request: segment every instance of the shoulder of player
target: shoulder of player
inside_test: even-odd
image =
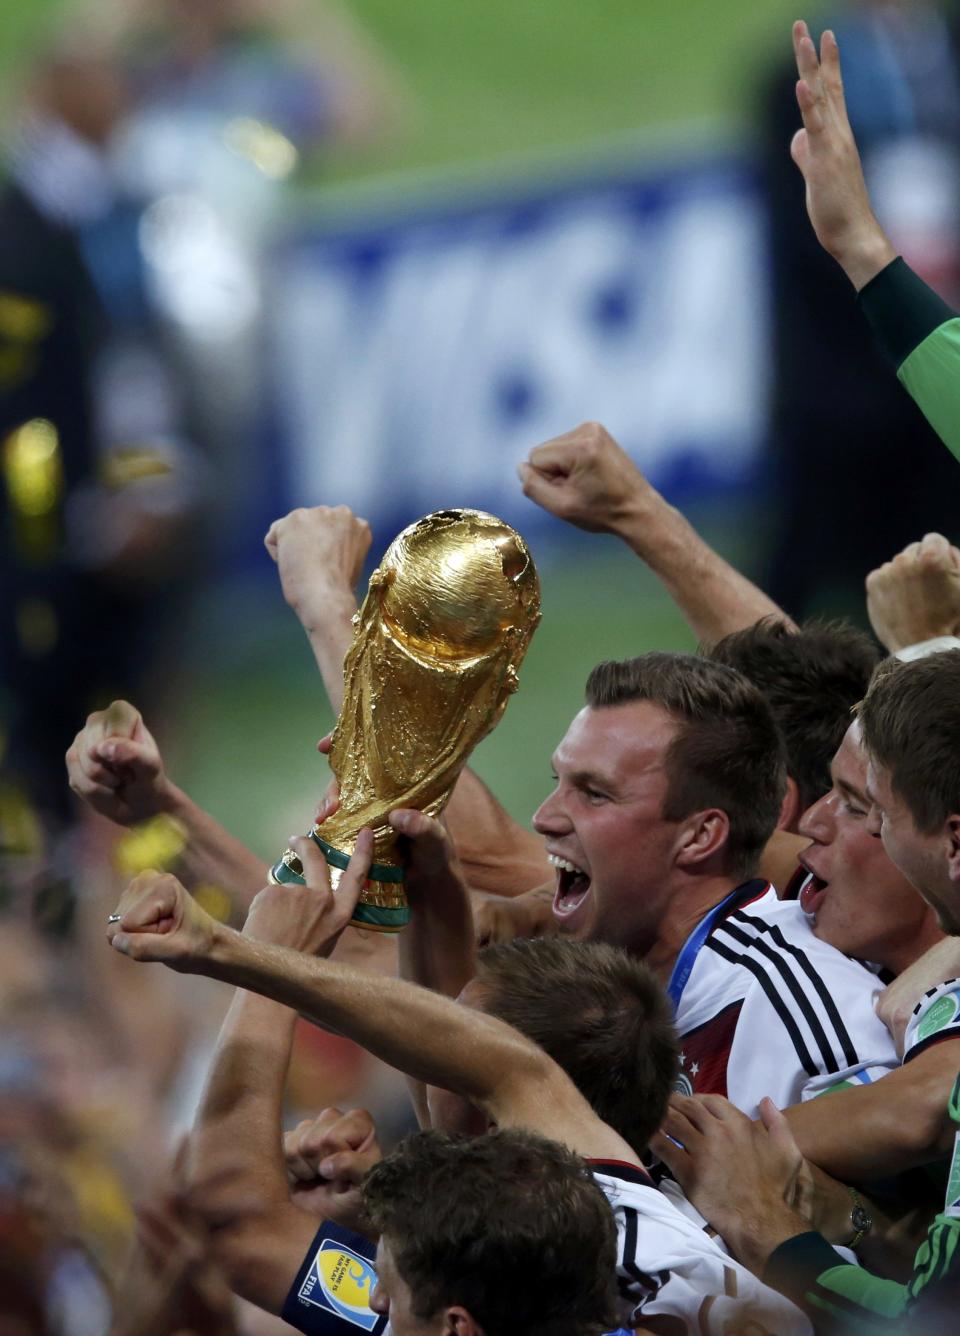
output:
[[[870,965],[844,953],[815,934],[810,920],[796,901],[779,900],[773,896],[764,896],[762,900],[748,904],[727,917],[715,930],[721,937],[737,943],[742,950],[769,956],[771,949],[782,956],[802,957],[821,974],[840,979],[847,978],[859,989],[872,993],[879,991],[883,985]]]
[[[874,1003],[881,984],[868,968],[815,937],[802,911],[796,904],[765,901],[759,909],[746,906],[719,925],[711,943],[715,956],[741,966],[741,975],[750,977],[743,985],[744,1008],[738,1021],[737,1040],[742,1043],[761,1034],[773,1011],[790,1037],[798,1062],[810,1078],[861,1066],[866,1060],[888,1067],[896,1060],[891,1038],[875,1014]]]
[[[683,1321],[685,1330],[693,1318],[702,1319],[703,1293],[723,1292],[739,1296],[747,1312],[756,1293],[760,1294],[784,1333],[797,1330],[784,1316],[790,1308],[786,1301],[766,1289],[705,1230],[702,1217],[688,1204],[688,1214],[650,1181],[637,1181],[634,1173],[622,1178],[620,1165],[594,1162],[590,1168],[609,1201],[618,1226],[618,1273],[623,1294],[637,1305],[632,1320],[643,1324],[649,1314],[674,1315]]]
[[[680,1209],[674,1200],[657,1186],[646,1172],[618,1162],[600,1161],[588,1161],[593,1176],[608,1200],[616,1216],[621,1217],[630,1214],[638,1218],[640,1229],[643,1221],[654,1223],[658,1229],[676,1229],[679,1233],[708,1245],[708,1251],[712,1251],[712,1242],[703,1232],[702,1228]]]

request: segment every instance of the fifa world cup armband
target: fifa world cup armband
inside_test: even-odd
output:
[[[925,993],[914,1010],[905,1033],[903,1063],[907,1063],[932,1044],[949,1039],[960,1039],[960,979],[954,978],[932,988]]]
[[[308,1336],[357,1336],[361,1331],[379,1336],[385,1331],[388,1319],[374,1312],[368,1304],[377,1280],[374,1264],[376,1247],[367,1239],[330,1221],[323,1221],[286,1298],[281,1316],[289,1325]]]

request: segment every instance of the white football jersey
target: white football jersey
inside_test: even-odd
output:
[[[893,1039],[874,1011],[875,1000],[883,986],[872,967],[847,956],[815,936],[810,921],[796,901],[779,901],[773,888],[757,882],[758,896],[718,921],[698,953],[679,1001],[676,1020],[681,1040],[681,1073],[678,1089],[687,1094],[719,1093],[753,1118],[758,1115],[758,1103],[766,1094],[781,1108],[805,1100],[843,1083],[873,1081],[899,1065]]]
[[[678,1324],[677,1331],[719,1336],[732,1332],[750,1332],[752,1336],[808,1336],[813,1330],[806,1316],[787,1299],[764,1284],[728,1254],[696,1224],[684,1217],[666,1196],[632,1166],[593,1161],[590,1166],[596,1180],[610,1202],[618,1229],[618,1280],[621,1296],[630,1309],[629,1323],[640,1325],[654,1317],[673,1318]]]

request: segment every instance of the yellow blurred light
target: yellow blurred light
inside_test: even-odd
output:
[[[28,598],[22,600],[15,608],[15,619],[18,638],[23,649],[30,657],[42,658],[49,654],[55,646],[59,635],[59,624],[54,608],[47,600],[36,598]]]
[[[52,311],[40,301],[8,290],[1,290],[0,295],[0,331],[6,337],[19,342],[34,342],[46,334],[53,325]]]
[[[228,123],[224,130],[224,141],[232,151],[252,162],[262,174],[272,179],[283,179],[290,175],[296,167],[299,157],[297,149],[289,139],[273,126],[251,118],[236,118]]]
[[[173,865],[181,855],[186,844],[186,830],[180,822],[164,813],[130,829],[119,841],[114,852],[114,861],[117,868],[122,874],[132,877],[147,869],[163,870]]]
[[[43,853],[44,839],[42,824],[26,793],[13,784],[0,785],[0,854],[37,858]]]
[[[205,883],[195,887],[193,891],[194,898],[206,912],[219,921],[225,923],[229,921],[232,913],[232,899],[226,890],[221,886],[210,883]]]
[[[113,449],[102,461],[100,469],[101,481],[111,490],[119,490],[142,481],[168,477],[175,471],[171,460],[158,450],[148,446],[126,445]]]
[[[56,507],[63,492],[63,471],[58,433],[52,423],[45,419],[35,418],[23,424],[8,435],[3,445],[3,472],[12,507],[22,518],[36,518],[50,514]]]

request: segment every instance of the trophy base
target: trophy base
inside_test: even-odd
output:
[[[410,921],[411,913],[403,888],[403,868],[394,865],[373,864],[349,925],[369,931],[392,933],[400,932]],[[292,850],[287,850],[279,862],[270,869],[269,880],[275,884],[305,884],[301,861]],[[331,887],[335,890],[349,861],[348,856],[327,843],[314,828],[309,834],[324,854],[330,868]]]
[[[350,922],[350,926],[383,933],[397,933],[408,925],[411,915],[409,905],[392,909],[364,903],[361,899],[357,905],[354,915]]]

